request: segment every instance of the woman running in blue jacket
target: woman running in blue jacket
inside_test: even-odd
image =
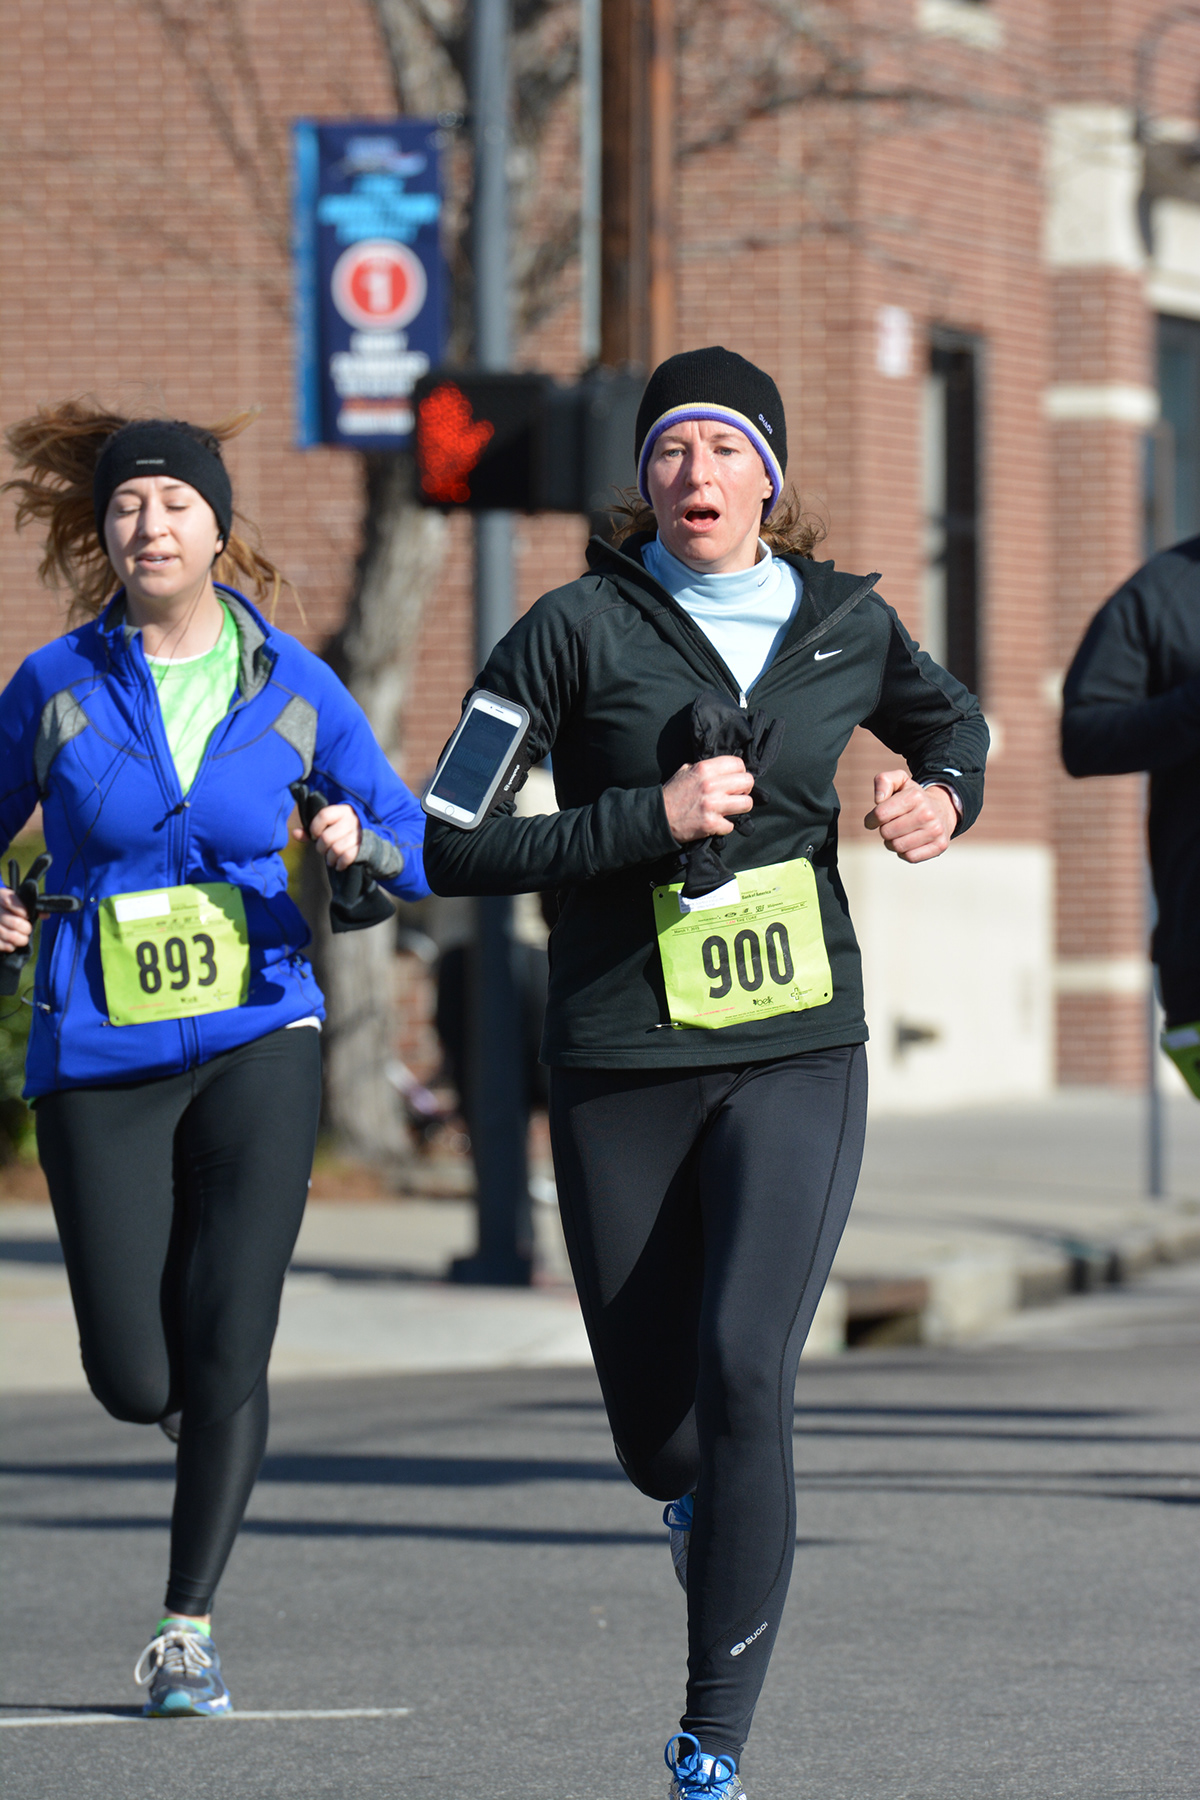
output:
[[[137,1666],[151,1715],[221,1714],[231,1707],[211,1633],[212,1601],[260,1466],[269,1425],[266,1374],[284,1279],[305,1204],[319,1111],[322,997],[304,952],[310,932],[290,898],[282,855],[297,789],[326,800],[306,805],[310,834],[330,867],[409,899],[425,896],[421,811],[382,753],[361,710],[328,667],[213,572],[240,576],[261,601],[280,584],[273,566],[237,531],[221,443],[250,422],[247,414],[211,431],[178,421],[121,419],[81,400],[43,409],[8,432],[17,467],[18,521],[46,527],[42,576],[68,583],[81,624],[27,658],[0,698],[0,845],[8,845],[40,803],[53,890],[79,906],[42,924],[26,1079],[77,1317],[84,1367],[93,1392],[115,1418],[161,1426],[179,1440],[165,1613]],[[25,903],[0,887],[0,956],[25,950],[33,927]]]

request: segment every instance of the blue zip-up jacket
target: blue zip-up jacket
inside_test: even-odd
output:
[[[272,627],[241,594],[222,587],[239,632],[240,662],[237,698],[212,735],[187,797],[181,790],[139,631],[127,626],[122,592],[98,619],[41,648],[23,663],[0,698],[0,844],[8,845],[41,800],[47,849],[53,857],[47,890],[80,897],[82,912],[43,920],[26,1075],[27,1097],[62,1088],[129,1082],[175,1074],[307,1016],[323,1017],[323,999],[303,950],[311,934],[287,892],[287,872],[281,857],[293,804],[289,784],[305,779],[331,802],[351,804],[365,827],[359,859],[387,891],[410,900],[428,894],[422,859],[424,815],[381,751],[362,711],[329,667],[292,637]],[[252,977],[245,1005],[185,1019],[114,1026],[108,1018],[99,947],[98,901],[119,893],[213,882],[229,882],[243,893],[250,944]]]

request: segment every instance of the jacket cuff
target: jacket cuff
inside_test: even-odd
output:
[[[655,823],[660,841],[653,853],[654,857],[676,854],[681,854],[685,848],[674,838],[667,816],[663,789],[661,786],[654,790],[656,798],[656,818]]]
[[[368,829],[364,828],[360,845],[354,860],[356,864],[364,865],[369,875],[380,884],[392,881],[402,872],[405,862],[403,852],[394,844]]]

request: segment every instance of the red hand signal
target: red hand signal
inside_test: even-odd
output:
[[[485,447],[494,435],[495,428],[488,420],[476,420],[469,400],[459,387],[448,382],[437,387],[419,403],[417,428],[423,471],[421,485],[424,493],[436,502],[464,504],[470,500],[470,490],[466,478],[478,463]]]

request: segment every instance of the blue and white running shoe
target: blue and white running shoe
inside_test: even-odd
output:
[[[220,1716],[232,1712],[231,1698],[222,1678],[218,1653],[212,1639],[201,1627],[176,1619],[163,1619],[157,1636],[145,1647],[135,1668],[135,1681],[150,1688],[143,1716],[168,1718]]]
[[[671,1555],[676,1576],[682,1588],[687,1591],[687,1566],[691,1532],[693,1524],[694,1494],[690,1493],[670,1503],[664,1508],[663,1521],[668,1528]]]
[[[664,1759],[672,1775],[668,1800],[735,1800],[745,1794],[734,1759],[725,1755],[704,1756],[698,1740],[688,1733],[677,1733],[668,1742],[664,1752]]]

